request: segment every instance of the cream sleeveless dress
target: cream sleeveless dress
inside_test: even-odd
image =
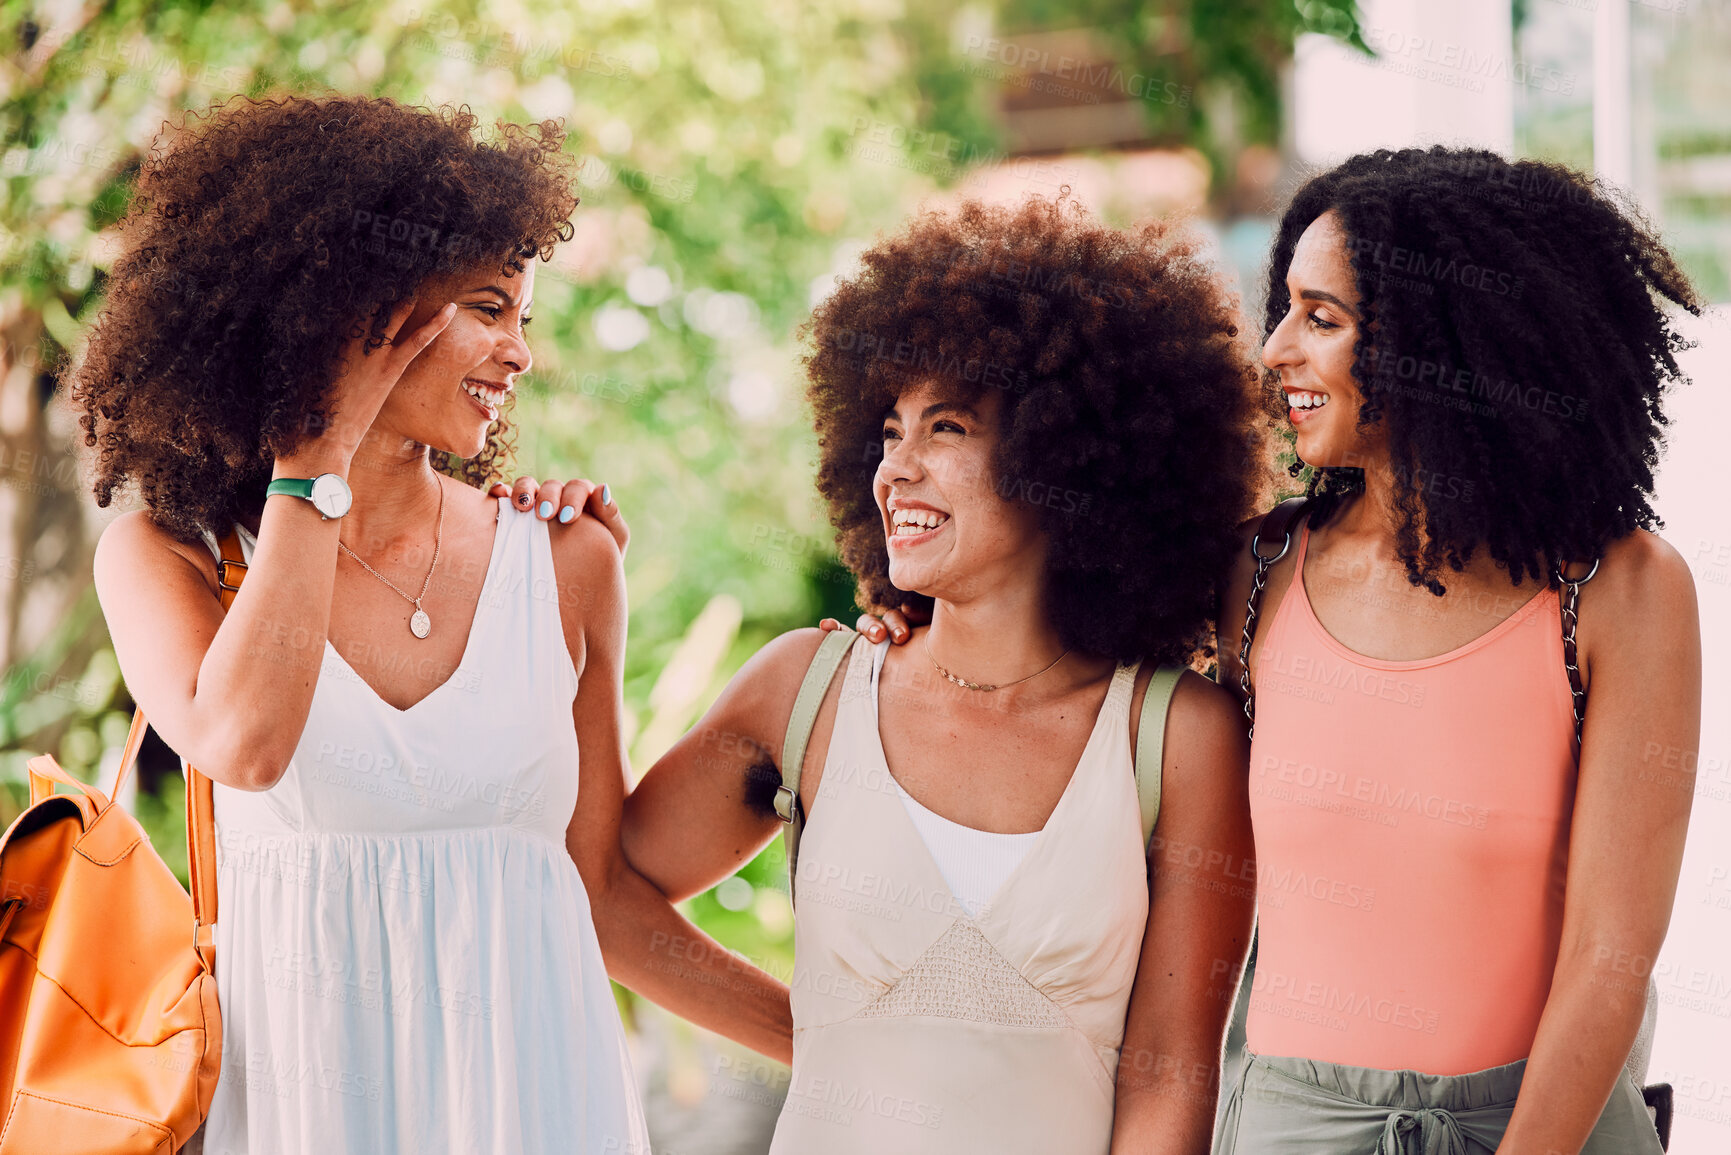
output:
[[[1119,666],[1079,763],[1039,837],[975,918],[956,902],[911,818],[885,760],[872,695],[873,646],[861,637],[849,660],[825,767],[798,857],[793,977],[794,1064],[770,1155],[915,1155],[983,1151],[1004,1155],[1105,1155],[1110,1144],[1118,1053],[1148,910],[1148,891],[1128,728],[1135,667]]]
[[[438,1155],[461,1152],[649,1152],[649,1148],[619,1015],[598,946],[585,887],[563,842],[578,796],[579,752],[570,717],[578,680],[562,635],[547,523],[512,512],[503,497],[482,595],[459,667],[451,679],[405,711],[383,702],[328,641],[311,711],[291,765],[273,789],[256,793],[214,786],[220,910],[214,938],[224,1035],[223,1065],[205,1136],[205,1155]],[[389,656],[413,661],[416,641],[406,629]],[[250,561],[255,539],[241,529],[243,553]]]

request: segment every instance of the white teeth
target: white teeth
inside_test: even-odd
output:
[[[939,526],[948,520],[948,515],[929,510],[909,509],[898,509],[892,511],[893,532],[898,535],[914,535]]]
[[[493,388],[468,381],[463,381],[463,390],[490,407],[496,407],[502,404],[508,392],[507,390]]]
[[[1309,410],[1319,408],[1326,404],[1328,398],[1327,394],[1304,391],[1294,391],[1288,394],[1290,408],[1301,410]]]

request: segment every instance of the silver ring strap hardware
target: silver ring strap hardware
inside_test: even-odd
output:
[[[1560,563],[1555,566],[1553,575],[1560,587],[1560,604],[1564,665],[1570,683],[1576,744],[1579,749],[1584,726],[1586,703],[1586,692],[1578,665],[1576,633],[1578,624],[1578,604],[1580,588],[1595,576],[1599,568],[1601,559],[1595,558],[1586,574],[1578,579],[1569,579],[1564,576],[1564,566]]]
[[[217,564],[218,585],[220,590],[231,591],[238,591],[241,582],[248,567],[246,563],[231,559],[225,558]],[[239,571],[232,574],[231,581],[231,571]]]
[[[1249,727],[1247,736],[1254,737],[1254,693],[1250,670],[1250,654],[1259,618],[1260,609],[1269,570],[1287,555],[1291,547],[1293,527],[1309,500],[1306,496],[1285,499],[1266,515],[1252,538],[1250,549],[1256,564],[1241,637],[1240,662],[1240,689],[1244,699],[1244,711]],[[1278,552],[1266,555],[1261,548],[1264,538],[1271,539],[1277,534],[1282,538]]]

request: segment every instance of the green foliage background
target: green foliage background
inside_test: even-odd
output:
[[[1194,86],[1193,105],[1147,104],[1151,139],[1200,147],[1218,169],[1239,144],[1277,140],[1280,112],[1275,72],[1305,28],[1357,41],[1351,0],[1169,0],[1154,2],[1011,0],[999,6],[894,0],[516,0],[488,5],[404,0],[358,5],[312,0],[154,3],[117,0],[76,6],[5,2],[0,11],[0,361],[9,397],[23,391],[25,423],[7,428],[0,475],[13,499],[5,682],[0,695],[0,822],[23,804],[22,760],[45,749],[86,779],[123,738],[131,709],[89,583],[89,554],[102,522],[80,480],[71,419],[51,393],[52,371],[96,312],[136,165],[166,122],[237,94],[373,92],[411,103],[467,103],[488,119],[564,118],[584,165],[577,237],[538,275],[535,365],[518,402],[518,471],[608,481],[634,527],[627,567],[632,606],[626,688],[640,768],[696,718],[743,659],[776,633],[831,615],[852,618],[852,583],[836,564],[811,485],[814,446],[803,411],[796,329],[825,283],[936,186],[916,163],[859,159],[862,136],[882,127],[941,134],[952,156],[991,156],[999,147],[992,91],[963,68],[958,28],[1096,28],[1122,64]],[[774,846],[739,877],[690,904],[697,920],[734,948],[786,971],[792,931]],[[159,849],[183,871],[180,788],[172,775],[137,805]]]

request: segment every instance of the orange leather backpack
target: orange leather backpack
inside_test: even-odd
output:
[[[0,1155],[171,1155],[191,1138],[209,1110],[221,1066],[222,1036],[214,971],[215,851],[209,778],[187,767],[187,830],[191,896],[183,889],[131,814],[42,755],[28,761],[30,804],[0,839],[0,1097],[5,1113],[0,1129]],[[231,603],[244,562],[233,530],[222,541],[218,575],[224,609]],[[118,795],[141,747],[147,723],[140,710],[134,714],[113,791]],[[55,784],[73,787],[74,793],[54,794]]]

